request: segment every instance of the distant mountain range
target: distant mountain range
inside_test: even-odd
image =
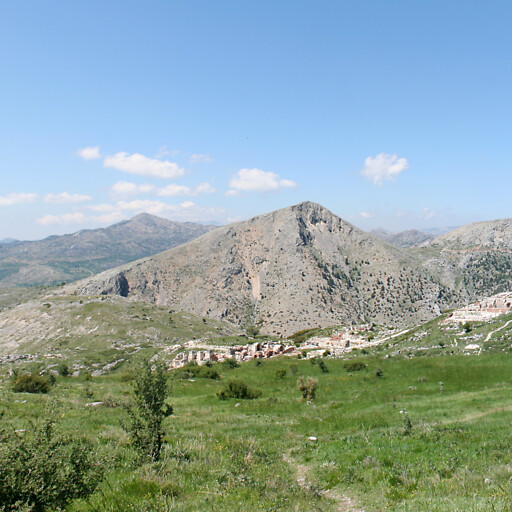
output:
[[[76,233],[62,236],[52,236],[40,241],[2,243],[0,247],[0,287],[27,285],[40,285],[55,284],[65,281],[73,281],[146,256],[158,253],[189,241],[216,227],[201,224],[175,222],[147,214],[141,214],[129,220],[121,222],[109,227],[91,230],[83,230]]]
[[[73,278],[123,260],[135,260],[59,288],[53,292],[62,295],[115,295],[168,307],[170,311],[184,311],[215,320],[223,320],[240,327],[258,325],[263,333],[285,335],[310,327],[369,322],[400,326],[416,325],[435,317],[443,310],[465,304],[473,300],[512,289],[512,219],[506,219],[468,225],[434,239],[416,233],[401,233],[401,243],[410,247],[398,247],[360,230],[316,203],[305,202],[241,222],[217,228],[195,224],[179,224],[145,214],[104,229],[88,231],[0,249],[1,265],[25,265],[3,280],[19,281],[26,274],[34,281],[46,273],[58,271]]]
[[[425,242],[436,238],[436,235],[417,230],[408,230],[397,233],[391,232],[380,228],[368,232],[372,235],[391,244],[404,248],[408,248],[418,246]]]

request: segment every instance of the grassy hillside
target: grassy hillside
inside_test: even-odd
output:
[[[4,424],[23,430],[43,415],[46,407],[57,402],[59,428],[89,438],[105,461],[106,479],[88,501],[74,501],[69,511],[203,511],[303,510],[430,511],[503,511],[512,509],[510,418],[512,413],[512,354],[504,352],[477,356],[426,357],[403,357],[351,356],[366,366],[349,374],[342,359],[326,359],[328,373],[309,361],[284,358],[247,363],[233,370],[221,364],[215,365],[222,379],[180,379],[171,371],[173,415],[165,420],[166,439],[161,462],[139,465],[128,438],[121,426],[128,416],[122,405],[131,401],[131,376],[137,367],[128,363],[121,370],[101,377],[59,377],[48,396],[11,392],[9,379],[3,376],[0,403]],[[254,400],[219,400],[216,395],[232,377],[238,377],[262,391],[262,397]],[[302,402],[295,383],[300,375],[318,378],[317,398],[310,404]],[[93,401],[105,402],[95,408],[84,405]]]

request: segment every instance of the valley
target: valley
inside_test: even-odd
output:
[[[67,512],[110,511],[295,510],[342,511],[510,511],[512,445],[508,442],[512,407],[512,295],[510,288],[508,230],[493,238],[469,235],[445,236],[408,248],[397,247],[368,235],[315,203],[304,203],[246,221],[214,229],[187,243],[64,286],[3,288],[0,292],[0,414],[6,451],[0,453],[0,467],[11,443],[38,435],[34,428],[51,416],[57,430],[88,442],[97,467],[102,467],[99,483],[87,498],[76,497],[66,505]],[[160,460],[141,460],[127,425],[143,362],[164,368],[172,413],[163,420],[164,436]],[[45,392],[21,392],[14,387],[20,377],[46,381]],[[505,222],[492,224],[495,233]]]

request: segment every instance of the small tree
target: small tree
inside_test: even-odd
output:
[[[308,402],[314,400],[316,395],[316,391],[318,384],[318,380],[308,376],[306,380],[302,375],[297,382],[297,388],[301,391],[303,400]]]
[[[134,391],[135,407],[128,408],[131,420],[131,424],[128,428],[135,446],[140,452],[142,457],[148,457],[153,461],[158,461],[163,443],[164,432],[162,427],[163,419],[173,414],[173,408],[164,402],[170,393],[164,366],[160,362],[153,370],[148,360],[142,362],[140,370],[135,376]]]

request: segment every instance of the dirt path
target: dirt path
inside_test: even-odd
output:
[[[328,490],[322,491],[322,495],[335,502],[337,512],[365,512],[354,499],[335,490],[330,489]],[[305,465],[297,463],[290,455],[289,452],[283,455],[283,459],[295,469],[296,473],[296,480],[299,485],[304,488],[308,488],[309,484],[307,476],[311,468]]]
[[[511,323],[512,323],[512,320],[508,320],[504,325],[499,328],[495,330],[490,332],[485,339],[485,342],[489,341],[494,333],[495,333],[505,328]]]
[[[459,418],[452,419],[446,420],[442,422],[443,425],[462,422],[467,422],[492,414],[499,412],[507,412],[512,411],[512,404],[511,406],[499,407],[494,408],[484,411],[479,412],[471,413]]]

